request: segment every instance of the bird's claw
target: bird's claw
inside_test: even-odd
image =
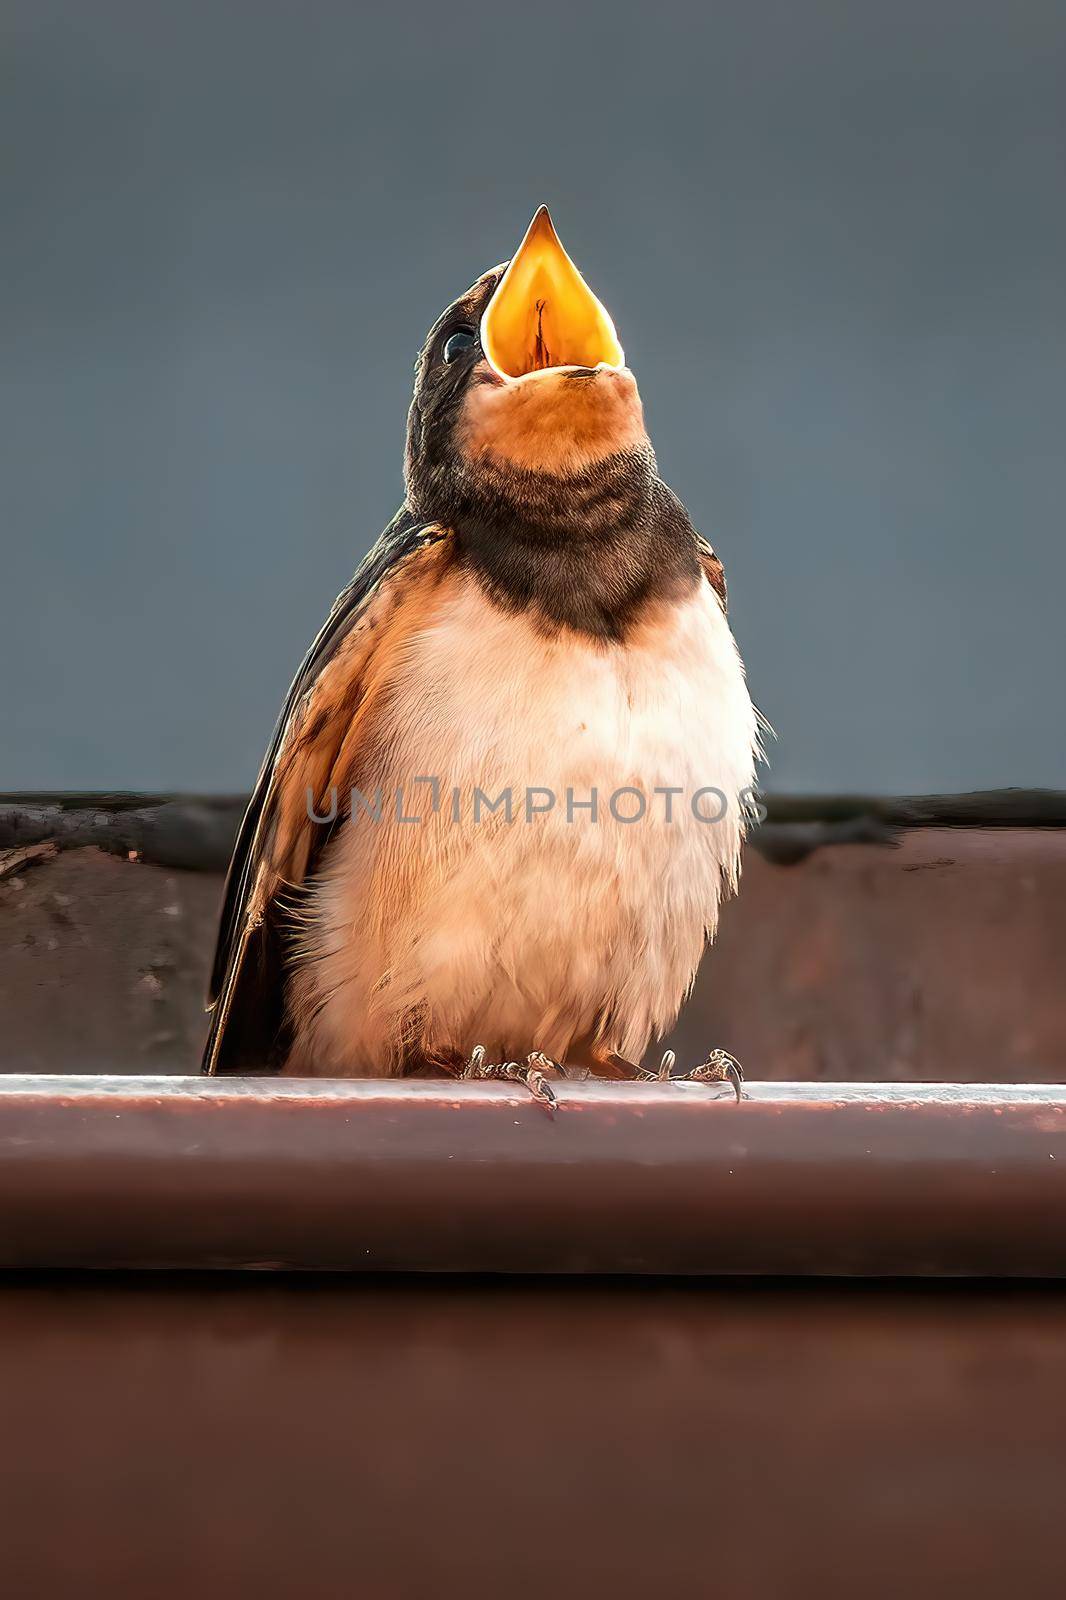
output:
[[[706,1059],[685,1073],[675,1075],[673,1069],[676,1062],[676,1053],[670,1049],[664,1053],[657,1073],[641,1068],[640,1075],[643,1081],[674,1082],[726,1082],[731,1085],[738,1103],[744,1098],[743,1090],[744,1074],[741,1064],[729,1053],[722,1049],[713,1049]]]
[[[547,1079],[547,1073],[558,1074],[560,1069],[542,1052],[532,1051],[524,1062],[512,1061],[490,1063],[485,1061],[486,1049],[479,1044],[473,1050],[463,1072],[464,1079],[491,1079],[506,1078],[523,1084],[536,1102],[551,1110],[557,1108],[557,1098]]]

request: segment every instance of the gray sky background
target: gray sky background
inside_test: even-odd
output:
[[[538,202],[547,200],[567,246],[613,314],[644,397],[662,471],[722,555],[754,695],[780,731],[768,783],[776,789],[952,790],[1012,783],[1066,785],[1063,697],[1066,668],[1066,5],[1027,0],[709,0],[709,4],[411,1],[401,6],[180,0],[0,0],[0,164],[3,250],[0,787],[239,789],[250,784],[290,676],[334,595],[400,500],[402,438],[414,353],[430,321],[477,273],[511,253]]]

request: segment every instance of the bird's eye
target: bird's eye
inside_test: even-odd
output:
[[[463,327],[454,331],[447,340],[443,349],[443,358],[446,363],[450,363],[467,350],[472,347],[475,342],[476,336],[474,330],[469,327]]]

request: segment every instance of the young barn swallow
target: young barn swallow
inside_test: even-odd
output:
[[[727,893],[734,891],[758,745],[757,719],[728,620],[722,565],[658,475],[636,384],[610,318],[563,249],[545,207],[539,210],[512,261],[485,274],[436,321],[419,356],[407,430],[405,503],[336,603],[292,685],[240,831],[229,871],[211,987],[212,1022],[203,1065],[207,1073],[272,1069],[299,1076],[509,1075],[551,1104],[553,1072],[653,1078],[639,1064],[649,1042],[672,1026]],[[688,1076],[741,1082],[738,1064],[718,1050]]]

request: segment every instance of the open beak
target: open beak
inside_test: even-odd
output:
[[[481,346],[491,365],[504,377],[515,378],[546,369],[570,366],[594,368],[601,364],[620,368],[625,357],[608,312],[590,290],[560,242],[546,207],[541,205],[488,304],[481,323]]]

